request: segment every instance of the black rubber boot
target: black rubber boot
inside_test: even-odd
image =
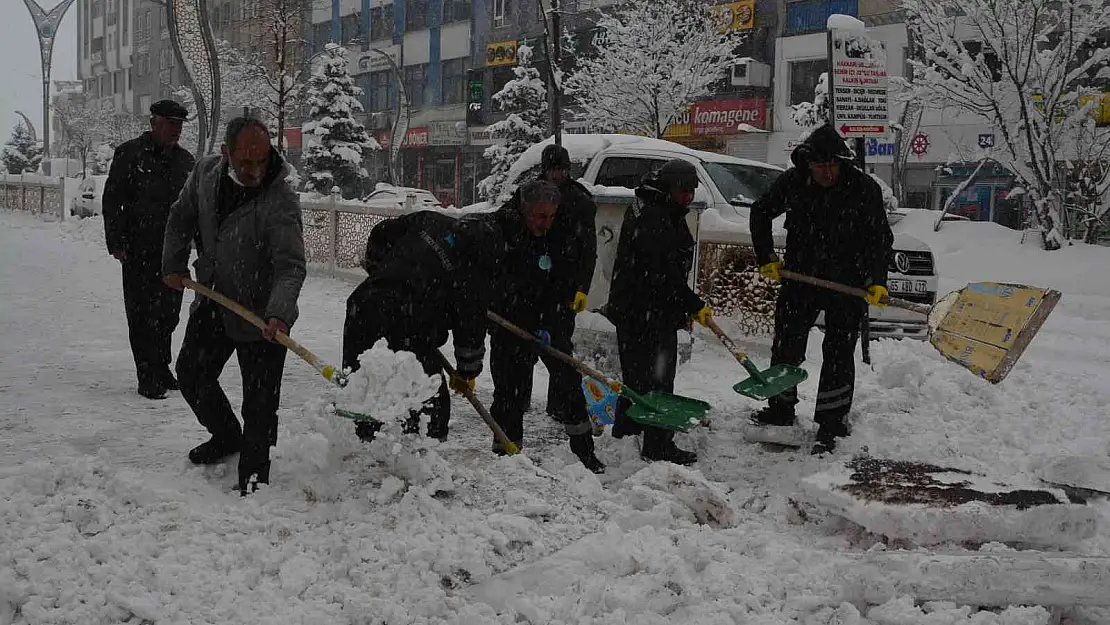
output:
[[[190,460],[193,464],[202,465],[216,464],[239,451],[241,442],[239,437],[221,437],[213,436],[210,440],[195,447],[188,454]]]
[[[368,443],[373,441],[378,431],[380,431],[382,427],[381,423],[373,421],[357,421],[355,429],[356,434],[361,441]]]
[[[149,381],[147,382],[141,382],[138,386],[137,390],[138,394],[148,399],[155,400],[161,400],[166,398],[168,389],[159,382]]]
[[[647,461],[663,461],[685,466],[693,464],[698,460],[695,452],[683,450],[677,447],[673,441],[674,432],[653,428],[645,428],[641,458]]]
[[[166,389],[176,391],[181,389],[178,382],[168,367],[166,367],[157,374],[156,381]]]
[[[241,496],[245,496],[250,492],[256,492],[259,484],[269,484],[270,461],[268,456],[269,452],[269,445],[251,449],[243,449],[240,455],[238,466],[238,486]]]
[[[811,455],[817,455],[834,452],[838,443],[837,439],[850,436],[851,432],[850,428],[844,423],[825,423],[820,425],[816,437],[816,441],[811,451]]]
[[[592,433],[588,432],[583,434],[578,434],[570,436],[569,441],[570,449],[578,458],[587,469],[596,474],[602,474],[605,470],[605,466],[595,455],[595,448]]]
[[[772,426],[788,427],[796,425],[796,417],[793,410],[774,406],[768,406],[751,415],[750,419],[753,424],[764,426]]]

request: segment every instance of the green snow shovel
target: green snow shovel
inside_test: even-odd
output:
[[[346,386],[348,379],[344,373],[333,366],[325,363],[312,352],[284,333],[278,332],[274,340],[296,354],[313,367],[326,379],[341,388]],[[182,280],[184,286],[218,303],[261,330],[265,329],[267,325],[262,319],[238,303],[228,297],[190,279],[186,278]],[[335,415],[357,421],[366,421],[380,424],[380,421],[367,414],[336,408]]]
[[[731,338],[726,335],[710,316],[706,324],[728,350],[748,373],[750,377],[734,385],[733,389],[738,393],[755,400],[766,400],[796,386],[808,378],[808,372],[802,368],[783,364],[773,365],[769,368],[761,371],[738,347]]]
[[[594,378],[633,403],[626,414],[633,421],[642,425],[677,431],[686,431],[698,425],[703,421],[711,406],[703,401],[660,391],[653,391],[642,395],[580,361],[546,344],[542,340],[493,312],[487,312],[488,317],[504,329],[524,340],[535,344],[545,353],[571,366],[583,375]]]

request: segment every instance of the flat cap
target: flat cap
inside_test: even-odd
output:
[[[185,121],[188,117],[188,110],[180,104],[170,99],[165,99],[154,103],[150,108],[150,113],[155,116],[163,117],[168,119]]]

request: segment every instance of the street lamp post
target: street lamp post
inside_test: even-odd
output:
[[[34,22],[40,49],[42,76],[42,120],[43,154],[44,161],[48,162],[50,155],[50,127],[49,118],[50,76],[54,39],[61,19],[75,0],[63,0],[48,11],[43,10],[35,0],[24,0]]]

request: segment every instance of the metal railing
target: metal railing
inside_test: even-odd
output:
[[[366,243],[372,228],[382,221],[405,213],[406,209],[368,206],[354,201],[344,200],[337,194],[317,199],[307,199],[302,196],[301,203],[306,261],[326,266],[333,275],[339,270],[356,269],[362,267]]]
[[[64,200],[65,196],[64,179],[30,174],[0,174],[0,205],[9,209],[47,215],[62,221],[65,217]]]

